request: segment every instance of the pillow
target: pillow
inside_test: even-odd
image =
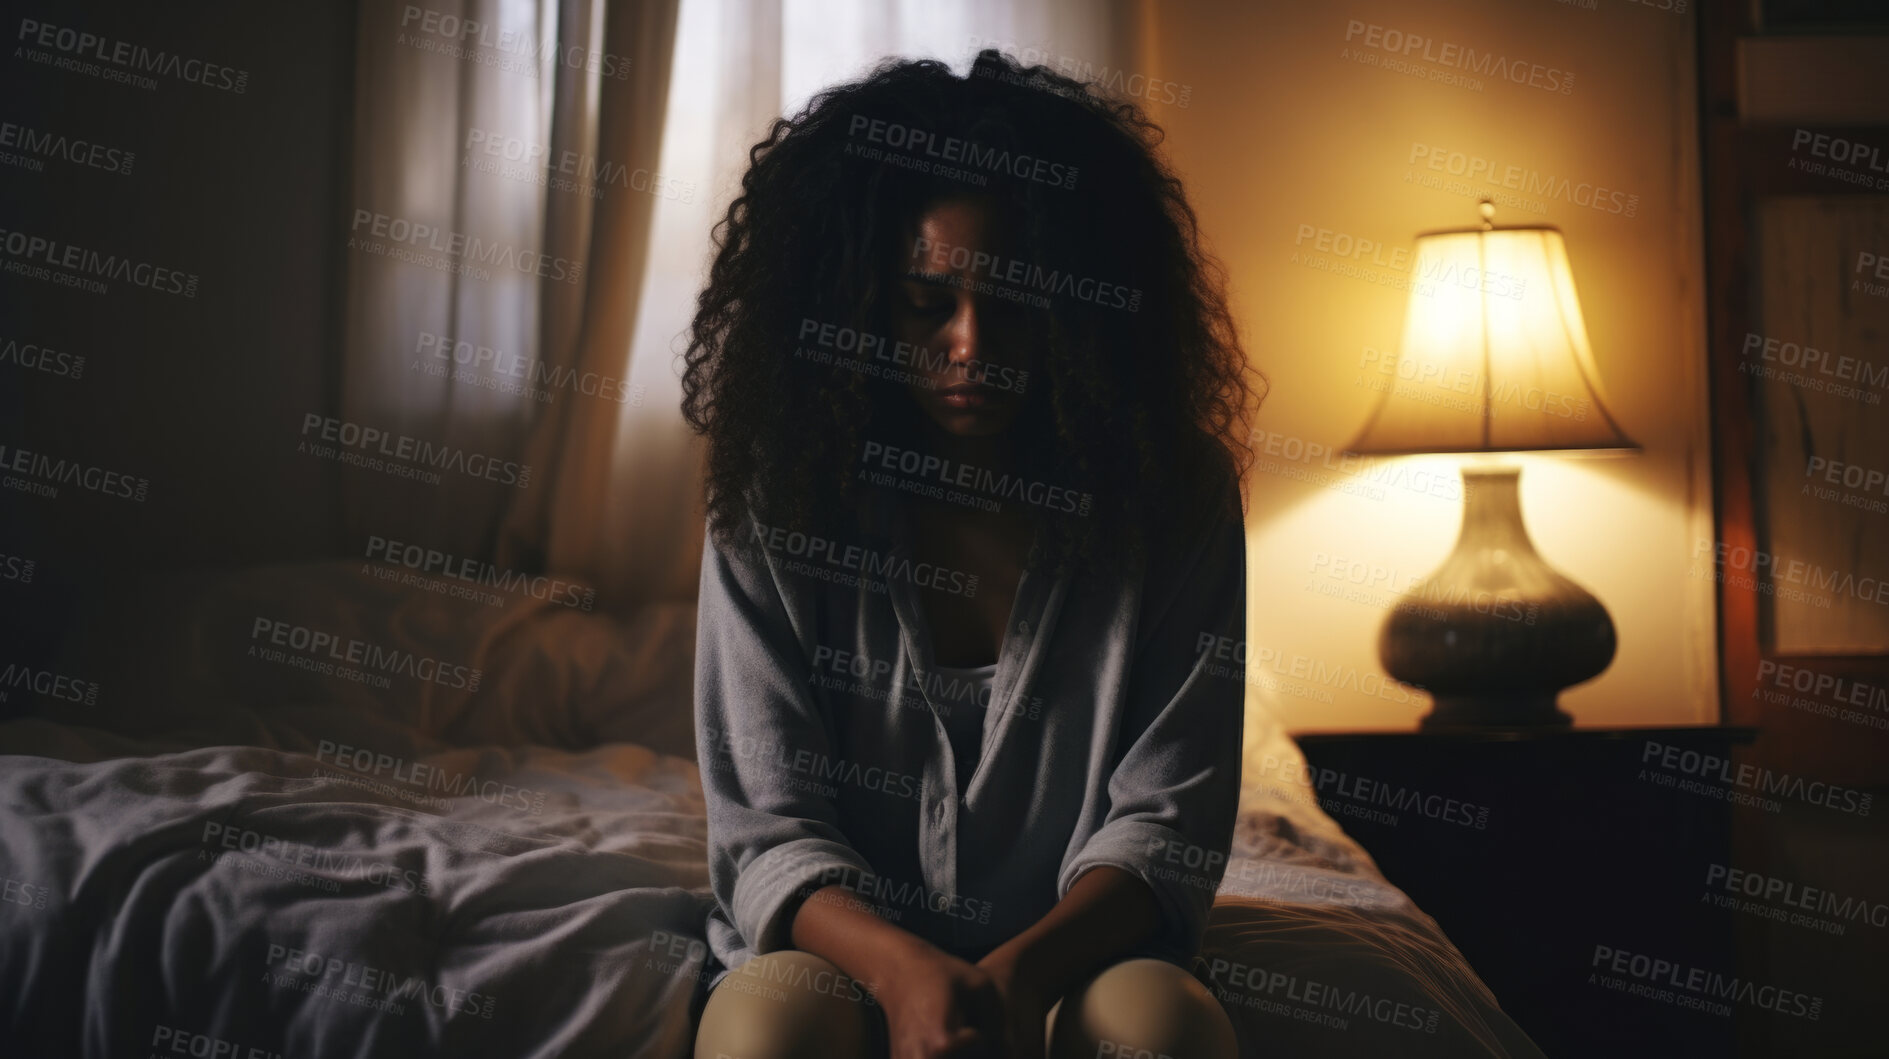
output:
[[[693,602],[651,604],[622,615],[588,613],[554,600],[481,589],[469,599],[450,578],[406,584],[408,570],[338,559],[214,573],[157,575],[89,597],[57,666],[101,685],[92,705],[38,699],[35,712],[50,719],[183,746],[242,744],[304,749],[349,738],[380,751],[380,744],[543,745],[575,750],[626,741],[693,760],[692,675],[695,609]]]

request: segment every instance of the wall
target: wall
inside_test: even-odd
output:
[[[0,443],[145,481],[142,499],[66,484],[53,497],[0,489],[4,550],[35,559],[44,599],[62,598],[61,589],[140,570],[235,566],[327,554],[332,548],[333,464],[296,454],[301,417],[332,410],[337,271],[352,78],[352,6],[212,4],[177,9],[117,3],[24,10],[8,27],[19,49],[0,70],[0,119],[64,149],[11,149],[0,173],[0,228],[194,277],[190,285],[168,273],[139,271],[88,288],[44,276],[83,277],[83,270],[49,267],[8,243],[0,257],[12,270],[0,282],[0,338],[62,353],[78,371],[25,370],[12,356],[0,364]],[[139,79],[108,59],[119,50],[188,59]],[[78,33],[105,42],[85,46]]]
[[[1249,527],[1249,680],[1293,730],[1413,727],[1427,699],[1384,683],[1375,648],[1379,625],[1403,588],[1433,570],[1453,544],[1461,513],[1451,459],[1417,457],[1368,467],[1317,454],[1340,451],[1362,426],[1377,394],[1361,384],[1371,351],[1395,351],[1401,328],[1412,238],[1419,230],[1473,226],[1479,186],[1448,171],[1475,158],[1516,180],[1520,209],[1498,200],[1497,223],[1550,223],[1564,230],[1587,324],[1614,416],[1645,451],[1622,458],[1520,457],[1525,520],[1541,555],[1608,605],[1621,644],[1609,670],[1561,696],[1579,725],[1702,723],[1717,720],[1713,583],[1693,572],[1694,547],[1713,538],[1704,358],[1692,16],[1634,3],[1591,8],[1548,0],[1469,0],[1415,4],[1357,0],[1349,4],[1143,4],[1139,68],[1188,87],[1185,103],[1151,107],[1215,250],[1229,268],[1247,349],[1273,385],[1259,418],[1262,463],[1255,468]],[[1464,69],[1465,48],[1496,56],[1522,83]]]

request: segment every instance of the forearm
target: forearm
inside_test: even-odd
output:
[[[982,963],[1008,963],[1048,996],[1060,996],[1092,974],[1136,949],[1153,935],[1160,925],[1160,912],[1154,892],[1138,877],[1108,864],[1087,870],[1073,883],[1065,896],[1040,920],[990,953]]]
[[[792,922],[790,934],[794,947],[824,958],[866,986],[875,996],[901,963],[934,947],[927,941],[873,913],[848,886],[833,883],[814,892],[802,901]]]

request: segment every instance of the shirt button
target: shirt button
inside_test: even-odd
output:
[[[1030,624],[1026,619],[1019,622],[1018,628],[1020,633],[1026,635],[1030,634]]]

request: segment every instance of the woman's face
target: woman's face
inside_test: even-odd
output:
[[[909,392],[925,415],[945,432],[962,437],[988,437],[1006,432],[1023,407],[1027,376],[1038,365],[1024,313],[1033,311],[1012,300],[980,291],[1001,284],[991,276],[1010,261],[993,210],[976,199],[948,199],[925,208],[904,243],[904,254],[897,264],[890,309],[892,337],[911,351]]]

